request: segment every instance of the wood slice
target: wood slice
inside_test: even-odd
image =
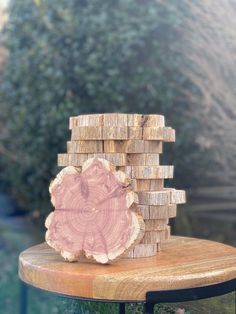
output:
[[[81,173],[77,168],[69,166],[65,168],[59,173],[50,186],[51,201],[55,209],[47,218],[45,224],[47,228],[46,237],[47,243],[62,255],[67,261],[75,261],[79,260],[83,254],[89,259],[93,259],[98,262],[103,263],[107,263],[113,261],[134,245],[139,242],[143,235],[144,229],[144,223],[142,217],[130,209],[131,205],[137,200],[137,195],[132,191],[126,189],[128,180],[127,175],[123,173],[114,171],[115,167],[105,159],[91,158],[83,164]]]
[[[67,152],[70,153],[102,153],[104,152],[103,141],[95,141],[97,140],[86,141],[80,140],[82,141],[68,141],[67,144]]]
[[[158,231],[145,231],[145,233],[141,241],[140,240],[140,244],[153,244],[162,243],[160,242],[168,240],[168,233],[166,229]]]
[[[165,119],[163,115],[152,114],[152,115],[131,114],[113,113],[107,113],[105,114],[93,114],[81,115],[70,117],[69,124],[69,128],[71,129],[75,127],[82,126],[128,126],[135,127],[133,126],[146,127],[165,127]]]
[[[170,204],[168,205],[158,205],[154,206],[144,205],[137,205],[136,209],[138,213],[139,213],[142,215],[143,219],[164,219],[176,217],[177,209],[177,205],[175,204]]]
[[[137,245],[132,249],[124,254],[123,257],[128,258],[137,258],[146,257],[155,256],[157,252],[157,248],[156,243],[152,244],[139,244]]]
[[[131,139],[141,139],[139,140],[143,139],[143,129],[142,127],[134,126],[129,126],[128,129],[128,138]]]
[[[102,127],[98,126],[78,126],[80,127],[76,127],[72,128],[71,135],[71,140],[102,140],[103,138],[103,131]]]
[[[165,117],[163,115],[151,114],[147,114],[149,115],[145,115],[144,122],[142,125],[144,127],[160,127],[165,126]]]
[[[168,205],[170,202],[170,191],[166,190],[163,190],[159,191],[145,191],[137,192],[139,200],[139,204],[142,205]]]
[[[104,143],[104,152],[109,153],[159,153],[157,154],[162,153],[162,142],[158,141],[154,141],[136,140],[119,141],[109,140],[105,140]]]
[[[170,189],[171,195],[171,203],[177,204],[181,204],[186,203],[186,192],[183,190]]]
[[[112,127],[114,126],[118,126],[122,127],[123,126],[127,126],[128,124],[128,114],[118,113],[108,113],[103,115],[103,125],[106,126]]]
[[[129,139],[150,140],[156,140],[170,142],[175,142],[175,132],[172,128],[166,127],[144,127],[146,128],[138,127],[133,127],[114,125],[115,124],[108,126],[81,126],[72,128],[71,139],[74,140],[123,140]]]
[[[123,127],[117,126],[116,127],[110,126],[104,126],[103,129],[103,135],[102,135],[104,140],[125,140],[129,138],[128,129],[128,127],[127,126]]]
[[[103,114],[90,114],[88,115],[81,115],[70,117],[69,122],[69,129],[71,129],[75,127],[88,126],[102,126],[103,124]]]
[[[178,204],[182,204],[186,202],[186,194],[184,190],[178,190],[170,188],[164,188],[163,190],[157,191],[145,191],[137,192],[139,199],[139,204],[144,205],[159,205]]]
[[[173,178],[174,170],[174,166],[164,166],[158,165],[160,166],[131,166],[121,167],[120,171],[121,170],[125,172],[133,179],[160,179]]]
[[[112,154],[106,153],[108,154],[103,153],[85,154],[80,153],[82,154],[58,154],[58,166],[64,166],[62,167],[69,166],[73,166],[77,167],[82,166],[82,165],[87,159],[95,157],[96,158],[102,158],[107,160],[116,166],[124,166],[128,163],[127,162],[126,154],[120,153]]]
[[[175,142],[175,130],[169,127],[144,127],[143,130],[143,137],[141,137],[145,140],[161,140],[165,142]]]
[[[57,158],[57,162],[58,166],[64,167],[67,166],[76,166],[74,167],[81,166],[88,158],[88,154],[58,154]]]
[[[177,205],[175,204],[169,204],[169,205],[151,206],[149,206],[149,219],[154,219],[171,218],[176,217],[177,211]]]
[[[138,166],[146,166],[144,165],[154,166],[159,165],[159,154],[145,153],[135,153],[133,154],[128,154],[127,157],[127,165]]]
[[[132,179],[131,181],[131,185],[133,190],[138,192],[139,191],[153,191],[163,189],[164,185],[164,180],[162,179],[153,179],[155,180],[149,179]]]
[[[168,219],[156,219],[148,220],[150,219],[146,219],[144,220],[145,224],[145,231],[156,231],[165,230],[165,228],[169,221]]]
[[[150,115],[132,114],[133,115],[128,115],[128,126],[133,126],[150,127],[164,127],[165,125],[165,119],[163,115],[155,115],[157,114]]]

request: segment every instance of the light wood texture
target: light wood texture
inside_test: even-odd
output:
[[[71,140],[102,140],[103,138],[103,131],[102,127],[98,126],[84,126],[80,127],[75,127],[72,129],[71,136]]]
[[[153,166],[159,165],[159,154],[151,153],[136,153],[134,154],[127,154],[127,165],[140,166],[140,165],[143,166],[147,165],[151,166],[155,165]]]
[[[145,126],[151,127],[149,126],[156,127],[164,127],[165,125],[165,119],[163,115],[150,115],[132,114],[128,114],[128,126],[136,126],[147,127]]]
[[[175,130],[169,127],[143,127],[145,128],[134,126],[122,126],[113,124],[108,126],[81,126],[72,128],[71,139],[74,140],[124,140],[131,139],[156,140],[168,142],[175,142]]]
[[[142,138],[146,140],[162,140],[166,142],[175,142],[175,130],[169,127],[144,127],[143,130]]]
[[[149,243],[144,243],[138,244],[132,249],[126,252],[123,256],[123,258],[136,258],[149,257],[153,256],[157,254],[157,248],[156,243],[152,243],[148,242]]]
[[[127,158],[126,154],[120,153],[112,154],[106,153],[108,154],[103,153],[85,154],[80,153],[82,154],[58,154],[58,166],[66,167],[67,166],[73,166],[77,167],[82,166],[82,165],[87,159],[95,157],[98,158],[102,158],[107,160],[112,163],[116,166],[125,166],[127,163]]]
[[[135,193],[126,189],[129,183],[129,179],[126,174],[120,171],[116,172],[114,166],[104,159],[92,158],[86,161],[82,166],[82,170],[78,172],[77,168],[70,166],[61,170],[51,184],[49,189],[51,196],[51,201],[55,209],[47,218],[45,224],[47,228],[46,237],[46,242],[63,256],[67,261],[79,261],[82,255],[89,259],[93,259],[100,263],[108,263],[116,259],[132,246],[139,242],[143,235],[144,231],[144,222],[140,215],[130,209],[131,205],[135,202],[137,197]]]
[[[183,190],[169,189],[171,193],[171,203],[177,204],[181,204],[186,203],[186,192]]]
[[[70,129],[81,126],[125,126],[154,127],[165,127],[165,119],[163,115],[150,114],[150,115],[133,114],[115,113],[106,113],[104,114],[94,114],[82,115],[70,117],[69,126]]]
[[[177,205],[175,204],[170,204],[168,205],[158,205],[154,206],[144,205],[138,205],[137,208],[140,212],[144,220],[145,219],[161,219],[172,218],[176,216],[177,212]]]
[[[145,191],[137,192],[139,200],[139,204],[142,205],[168,205],[170,202],[170,193],[171,192],[162,190],[160,191]]]
[[[75,127],[88,126],[98,126],[102,125],[103,121],[103,114],[90,114],[88,115],[82,115],[71,117],[70,116],[69,123],[69,128],[71,129]]]
[[[88,298],[110,300],[126,300],[145,301],[145,296],[147,291],[180,289],[205,286],[222,282],[236,278],[236,249],[227,245],[211,241],[198,239],[179,237],[171,237],[169,241],[162,244],[162,251],[153,257],[134,259],[121,259],[111,265],[104,265],[87,262],[79,263],[66,263],[61,256],[52,249],[45,243],[32,247],[21,253],[19,260],[19,275],[22,280],[29,284],[42,289],[67,295]]]
[[[104,152],[109,153],[159,153],[157,154],[162,153],[162,142],[158,141],[154,141],[136,140],[119,141],[109,140],[105,140],[104,143]]]
[[[67,152],[70,153],[103,153],[104,151],[104,147],[102,139],[101,141],[92,140],[90,141],[80,140],[82,141],[68,141],[67,144]]]
[[[173,178],[174,172],[174,167],[172,166],[158,165],[160,166],[126,166],[119,169],[127,173],[131,178],[142,179],[162,179]]]
[[[127,126],[128,122],[128,114],[120,113],[106,113],[108,114],[103,114],[103,125],[106,126],[111,127],[118,126],[122,127],[123,126]]]
[[[150,191],[159,190],[164,188],[164,180],[162,179],[153,179],[155,180],[149,179],[132,179],[131,182],[132,189],[135,191]]]
[[[143,244],[154,244],[161,243],[168,240],[170,235],[169,228],[165,228],[162,230],[150,231],[146,231],[143,238],[141,239],[140,243]],[[159,251],[161,249],[160,245],[159,247]]]
[[[139,200],[139,204],[142,205],[161,205],[178,204],[182,204],[186,202],[186,198],[185,191],[183,190],[177,190],[170,188],[164,188],[163,190],[155,191],[145,191],[137,192]]]
[[[169,220],[167,219],[146,219],[144,220],[145,224],[145,231],[156,231],[165,230],[166,228],[167,223],[168,225]]]

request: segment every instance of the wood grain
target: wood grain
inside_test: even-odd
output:
[[[129,179],[126,174],[119,171],[115,171],[115,167],[105,159],[97,158],[91,158],[84,163],[81,170],[75,167],[69,166],[62,169],[51,183],[49,189],[51,196],[51,201],[55,210],[49,214],[46,220],[45,225],[48,229],[46,233],[46,242],[63,256],[67,261],[76,261],[80,260],[82,255],[89,259],[93,259],[101,263],[108,263],[116,259],[132,246],[138,243],[142,237],[144,232],[144,223],[142,217],[130,209],[131,205],[135,202],[137,197],[134,192],[126,188],[129,183]]]
[[[178,190],[171,188],[164,188],[164,189],[156,191],[143,191],[137,192],[139,200],[139,204],[142,205],[161,205],[178,204],[182,204],[186,202],[186,195],[184,190]]]
[[[21,253],[19,259],[19,275],[22,280],[31,285],[49,291],[60,293],[66,295],[105,300],[126,300],[145,301],[145,296],[147,291],[179,289],[204,286],[219,283],[236,278],[236,249],[227,245],[211,241],[199,239],[180,237],[171,237],[169,241],[162,244],[162,251],[157,253],[157,255],[152,257],[135,259],[122,259],[111,265],[102,265],[88,262],[72,263],[65,262],[62,257],[45,243],[32,247]]]
[[[149,179],[132,179],[131,182],[132,189],[135,191],[150,191],[159,190],[164,188],[164,180],[162,179],[153,179],[155,180]]]
[[[130,177],[130,178],[137,179],[167,179],[173,178],[174,172],[174,167],[170,165],[166,166],[167,165],[161,165],[157,166],[130,166],[122,167],[119,169],[127,173]]]
[[[98,158],[103,158],[114,164],[116,166],[125,166],[127,163],[127,158],[126,154],[120,153],[112,154],[106,153],[108,154],[102,153],[90,153],[85,154],[81,153],[82,154],[58,154],[58,166],[66,167],[67,166],[73,166],[77,167],[82,166],[82,165],[87,159],[95,157]]]
[[[151,153],[135,153],[133,154],[127,154],[127,165],[140,166],[140,165],[143,166],[147,165],[151,166],[155,165],[153,166],[159,165],[159,154]]]
[[[127,126],[123,126],[111,124],[112,125],[100,126],[78,126],[72,128],[71,136],[71,140],[125,140],[129,139],[150,140],[155,140],[167,142],[175,142],[175,130],[169,127],[149,127]]]
[[[163,115],[151,114],[147,115],[137,114],[111,113],[106,113],[104,114],[93,114],[81,115],[70,117],[69,124],[69,128],[71,129],[75,127],[86,126],[118,126],[153,127],[165,127],[165,119]]]
[[[141,214],[144,219],[159,219],[172,218],[176,216],[177,212],[177,205],[175,204],[170,204],[166,205],[158,205],[154,206],[146,205],[138,205],[137,207]]]
[[[70,153],[102,153],[104,152],[104,148],[103,141],[101,140],[92,140],[88,141],[83,140],[79,141],[68,141],[67,144],[67,152]]]
[[[162,153],[162,142],[160,141],[155,141],[135,140],[120,141],[110,140],[105,140],[104,143],[104,152],[109,153],[159,153],[157,154]]]

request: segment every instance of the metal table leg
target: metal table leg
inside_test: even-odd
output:
[[[26,284],[21,281],[20,282],[20,304],[19,313],[22,314],[27,314],[28,292],[28,288]]]
[[[125,303],[119,303],[119,314],[125,314]]]
[[[153,303],[146,302],[144,305],[144,314],[153,314],[154,312],[154,308],[155,304]]]

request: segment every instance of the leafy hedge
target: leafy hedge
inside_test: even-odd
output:
[[[182,21],[182,17],[188,6],[177,2],[150,1],[132,0],[107,1],[101,0],[59,0],[14,0],[10,8],[9,18],[4,35],[4,44],[10,52],[0,86],[3,127],[6,131],[1,143],[4,153],[1,157],[1,180],[5,182],[23,207],[27,209],[39,209],[46,212],[49,206],[48,184],[56,169],[56,153],[65,151],[65,143],[69,136],[68,130],[68,119],[70,115],[88,112],[138,112],[145,113],[152,112],[165,114],[169,125],[177,128],[178,142],[167,150],[166,160],[175,161],[176,167],[176,183],[185,186],[197,183],[201,176],[199,169],[199,160],[201,160],[203,172],[205,163],[202,152],[193,140],[199,126],[199,121],[185,117],[189,107],[180,92],[182,86],[189,84],[180,70],[183,60],[180,52],[181,36],[179,31]]]

